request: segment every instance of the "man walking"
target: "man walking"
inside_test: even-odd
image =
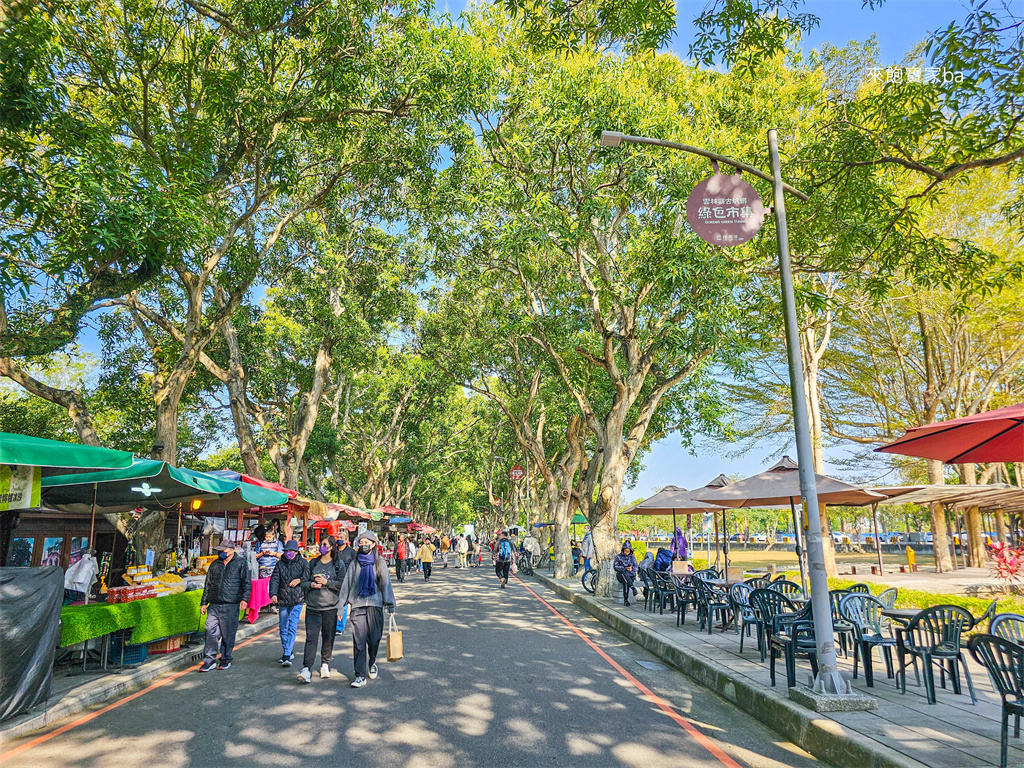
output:
[[[592,570],[591,559],[596,553],[596,548],[593,539],[592,533],[588,528],[583,539],[580,547],[585,571]]]
[[[230,668],[240,612],[247,609],[252,587],[248,567],[243,559],[236,556],[233,544],[224,540],[216,547],[218,558],[211,564],[208,570],[201,600],[201,614],[206,616],[206,635],[204,651],[204,660],[199,672],[209,672],[216,668],[223,670]],[[219,666],[217,660],[218,650],[220,654]]]
[[[400,534],[399,539],[394,551],[396,574],[396,578],[398,582],[404,582],[405,566],[408,545],[405,534]]]
[[[446,569],[448,564],[448,559],[449,551],[451,548],[451,542],[447,534],[444,534],[440,540],[440,546],[442,567]]]
[[[469,552],[469,546],[467,541],[464,536],[460,534],[458,538],[458,542],[456,546],[456,551],[458,558],[458,569],[466,568],[467,553]]]
[[[431,573],[433,561],[433,555],[435,548],[428,538],[424,540],[418,552],[417,557],[421,564],[425,582],[429,580]]]
[[[500,539],[495,549],[495,570],[501,586],[501,588],[506,588],[514,551],[506,532],[502,531]]]
[[[282,648],[282,655],[279,662],[282,666],[291,666],[294,655],[293,651],[297,634],[297,630],[304,603],[304,591],[300,585],[306,565],[305,561],[299,554],[299,548],[296,540],[289,540],[284,546],[283,556],[278,562],[271,576],[269,591],[271,602],[279,607],[279,629]]]

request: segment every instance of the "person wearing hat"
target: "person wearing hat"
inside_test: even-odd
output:
[[[634,597],[637,593],[634,583],[638,570],[638,566],[630,541],[625,541],[622,546],[621,553],[614,558],[613,565],[617,580],[623,585],[623,599],[625,607],[630,605],[629,598],[631,592]]]
[[[198,671],[209,672],[216,668],[225,670],[231,667],[232,654],[240,613],[247,609],[252,587],[248,566],[244,559],[236,556],[234,545],[223,539],[215,549],[218,557],[208,568],[199,611],[206,616],[206,634],[204,652],[204,661]],[[220,654],[219,665],[217,660],[218,650]]]
[[[390,615],[394,613],[396,603],[388,567],[378,550],[378,538],[371,530],[365,530],[357,535],[357,555],[354,567],[350,568],[341,589],[340,604],[351,606],[350,617],[353,637],[354,677],[351,686],[359,689],[367,684],[367,678],[374,679],[378,676],[376,659],[384,628],[384,608]]]
[[[300,556],[298,543],[293,539],[284,543],[283,554],[276,564],[270,578],[269,591],[271,602],[279,607],[279,628],[282,647],[282,655],[279,662],[282,666],[290,666],[294,657],[294,646],[297,634],[297,630],[305,599],[305,593],[301,586],[301,581],[307,566],[305,559]]]

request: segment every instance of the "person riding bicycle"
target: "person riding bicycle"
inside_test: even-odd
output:
[[[513,557],[514,549],[512,544],[508,538],[507,532],[502,531],[501,536],[495,548],[495,570],[500,582],[501,588],[505,588],[508,580]]]

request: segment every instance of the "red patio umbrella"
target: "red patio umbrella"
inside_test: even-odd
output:
[[[903,437],[875,450],[877,451],[937,460],[950,464],[1024,461],[1024,404],[1017,404],[975,415],[921,426],[909,429]]]

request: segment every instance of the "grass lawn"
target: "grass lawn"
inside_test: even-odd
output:
[[[797,567],[796,553],[791,551],[730,549],[729,556],[730,566],[749,568],[764,568],[771,564],[783,567]],[[873,552],[864,553],[837,553],[836,557],[837,563],[845,563],[869,566],[877,563],[877,554]],[[906,555],[883,554],[883,563],[890,565],[906,564]],[[692,555],[706,560],[707,549],[694,549]],[[918,564],[929,564],[933,561],[930,555],[917,557]],[[714,553],[712,549],[712,562],[714,559]]]

